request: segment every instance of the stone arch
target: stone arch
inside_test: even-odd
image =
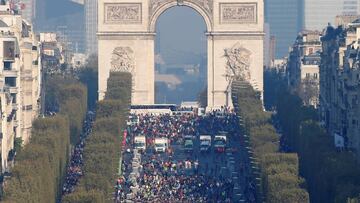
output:
[[[156,27],[156,23],[158,19],[161,15],[163,13],[167,10],[173,7],[178,6],[186,6],[191,8],[201,15],[205,23],[207,28],[207,32],[211,32],[213,29],[212,16],[203,8],[197,4],[190,1],[181,1],[183,2],[175,1],[168,1],[170,2],[165,2],[156,8],[155,9],[151,14],[149,18],[149,32],[153,32],[154,34]]]
[[[108,77],[111,71],[125,71],[134,70],[134,87],[132,93],[132,104],[153,104],[155,100],[155,62],[155,29],[157,20],[164,11],[175,6],[186,6],[193,9],[202,16],[207,27],[207,56],[208,105],[210,109],[232,104],[230,93],[231,76],[241,70],[248,70],[251,84],[261,92],[263,91],[264,27],[264,0],[163,0],[98,0],[98,34],[99,79],[99,99],[103,100],[106,90]],[[249,56],[252,62],[243,67],[235,59],[246,60]],[[123,67],[123,64],[134,64],[133,68]],[[229,65],[236,65],[236,69],[229,69]],[[122,50],[129,51],[129,58]],[[118,55],[113,58],[114,53]]]

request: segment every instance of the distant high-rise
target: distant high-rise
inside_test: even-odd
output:
[[[36,15],[36,0],[21,0],[23,1],[19,1],[24,5],[22,12],[22,17],[26,19],[29,23],[34,23],[34,22]]]
[[[336,16],[342,14],[343,10],[343,6],[344,0],[304,0],[304,29],[309,30],[317,30],[322,31],[330,22],[333,26],[334,25]]]
[[[293,42],[297,35],[302,29],[303,25],[303,0],[266,0],[265,3],[265,17],[266,21],[270,26],[270,35],[276,37],[276,58],[280,58],[285,56],[288,53],[289,47]]]
[[[343,14],[352,15],[360,14],[360,0],[267,0],[265,3],[265,16],[266,22],[270,24],[271,36],[276,37],[276,58],[282,57],[287,55],[289,47],[293,42],[299,32],[303,30],[315,30],[322,31],[329,23],[334,25],[336,16]]]
[[[86,45],[86,54],[90,55],[91,54],[97,53],[97,38],[96,34],[97,30],[97,12],[98,14],[97,5],[97,0],[85,0],[84,5],[85,3],[85,25]]]

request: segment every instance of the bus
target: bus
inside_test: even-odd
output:
[[[152,114],[156,115],[167,114],[172,114],[172,112],[176,111],[177,107],[175,104],[151,104],[147,105],[131,105],[131,113],[134,114]]]

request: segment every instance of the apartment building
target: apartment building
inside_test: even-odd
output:
[[[360,20],[350,23],[347,29],[334,29],[332,26],[327,28],[326,33],[322,39],[322,43],[323,51],[321,60],[320,71],[320,113],[323,123],[330,134],[335,137],[342,137],[346,148],[355,152],[360,159],[360,107],[359,103],[360,99],[360,52],[359,48],[360,30]]]
[[[27,143],[31,135],[31,128],[33,120],[38,116],[39,106],[40,90],[41,76],[40,78],[41,66],[39,44],[36,39],[36,37],[32,31],[32,27],[27,21],[23,19],[18,11],[12,9],[8,3],[3,4],[5,5],[0,5],[0,79],[1,119],[1,130],[0,134],[1,150],[1,173],[8,172],[11,167],[13,158],[15,154],[14,147],[15,140],[22,140],[23,145]]]
[[[298,36],[295,42],[291,48],[288,58],[287,69],[287,77],[289,86],[294,90],[298,92],[299,96],[302,98],[305,105],[309,105],[317,107],[318,103],[319,91],[319,71],[320,59],[321,45],[320,41],[321,33],[317,31],[302,31]]]

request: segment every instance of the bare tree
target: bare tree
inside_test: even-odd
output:
[[[303,101],[304,105],[308,106],[312,106],[317,107],[319,100],[319,82],[317,79],[309,77],[305,77],[307,78],[303,79],[297,90],[298,94]]]

